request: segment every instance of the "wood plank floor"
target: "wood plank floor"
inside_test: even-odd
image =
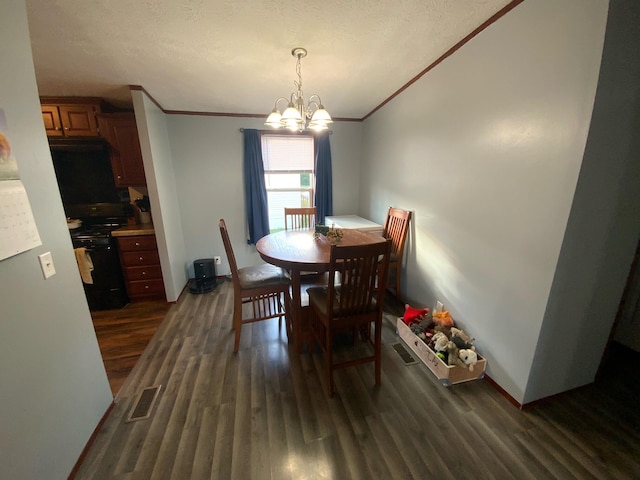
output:
[[[166,315],[171,305],[164,301],[146,301],[144,302],[131,303],[120,309],[95,311],[91,312],[92,319],[103,361],[113,395],[117,395],[125,381]]]
[[[114,407],[78,471],[76,479],[511,479],[640,479],[640,415],[637,408],[639,376],[622,378],[634,368],[610,369],[601,381],[520,412],[485,380],[444,388],[422,364],[406,366],[391,345],[400,341],[394,327],[396,312],[387,315],[384,334],[382,387],[375,390],[372,363],[336,372],[336,398],[328,399],[323,381],[323,359],[320,353],[297,355],[287,342],[285,331],[279,332],[276,319],[243,327],[240,351],[234,356],[231,327],[232,285],[225,280],[212,293],[184,296],[169,312],[121,390]],[[124,422],[141,388],[159,384],[163,387],[150,419],[130,423]]]

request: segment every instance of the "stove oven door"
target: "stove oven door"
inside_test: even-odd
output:
[[[74,242],[74,247],[84,247],[89,255],[94,268],[91,274],[93,283],[83,283],[84,288],[90,311],[122,308],[127,304],[129,300],[127,296],[123,277],[120,265],[119,256],[113,239],[109,239],[109,241],[105,243],[78,244],[78,242]]]

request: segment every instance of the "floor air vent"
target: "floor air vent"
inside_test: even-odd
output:
[[[160,391],[161,385],[149,387],[142,390],[132,408],[126,421],[126,423],[149,418],[153,407]]]
[[[393,345],[394,350],[397,352],[402,359],[405,364],[406,365],[410,365],[415,364],[418,362],[414,358],[405,348],[401,343],[397,343]]]

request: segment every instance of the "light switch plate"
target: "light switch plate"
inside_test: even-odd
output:
[[[52,257],[51,252],[47,252],[38,256],[44,277],[46,280],[52,276],[56,273]]]

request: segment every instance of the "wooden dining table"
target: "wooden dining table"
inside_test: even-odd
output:
[[[287,230],[274,233],[265,236],[256,243],[257,250],[262,259],[268,263],[278,266],[290,272],[292,281],[292,325],[294,346],[297,352],[302,352],[303,346],[309,344],[311,338],[311,334],[307,316],[308,305],[303,305],[303,296],[302,288],[303,284],[302,277],[303,272],[316,272],[320,274],[328,271],[330,266],[330,258],[331,242],[323,235],[315,235],[314,229],[306,230]],[[386,241],[381,235],[357,230],[344,229],[343,235],[337,244],[350,246],[377,243]]]

